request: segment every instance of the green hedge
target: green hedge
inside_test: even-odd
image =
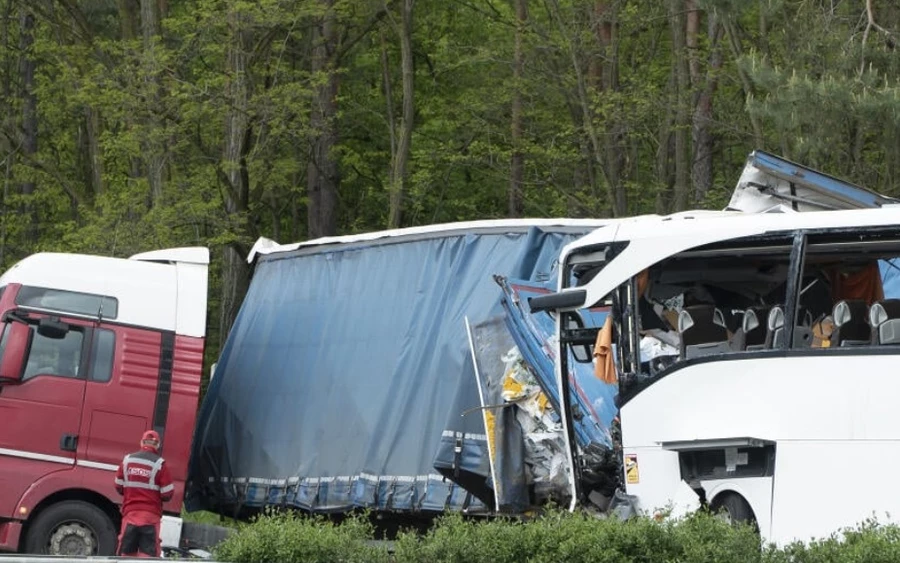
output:
[[[705,563],[734,562],[785,563],[900,562],[900,529],[892,525],[883,526],[871,521],[844,532],[840,541],[834,536],[807,545],[795,544],[782,549],[761,545],[757,534],[747,526],[732,526],[702,511],[681,519],[659,522],[645,518],[635,518],[624,522],[616,519],[600,519],[584,514],[553,511],[527,522],[516,520],[466,520],[458,514],[444,515],[427,534],[401,533],[393,544],[393,552],[389,553],[384,543],[373,542],[374,528],[364,516],[353,517],[338,525],[320,518],[297,515],[269,513],[244,526],[215,550],[216,560],[237,563],[299,562],[388,563],[554,563],[562,562],[623,563]]]

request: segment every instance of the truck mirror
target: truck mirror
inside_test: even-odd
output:
[[[33,333],[28,325],[20,322],[9,322],[6,327],[6,331],[3,338],[3,353],[0,359],[0,383],[19,383],[22,379],[26,360],[33,338]]]
[[[69,331],[69,325],[54,318],[43,318],[39,321],[38,330],[38,334],[44,337],[52,339],[63,339]]]

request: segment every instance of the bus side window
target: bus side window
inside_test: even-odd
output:
[[[641,363],[649,363],[650,371],[657,371],[676,361],[772,348],[775,340],[768,324],[768,314],[771,308],[784,306],[793,238],[782,235],[751,239],[739,239],[693,249],[673,256],[652,266],[638,276],[638,284],[642,289],[638,298]]]
[[[850,233],[816,233],[808,237],[798,310],[798,323],[807,320],[811,323],[811,347],[822,348],[893,345],[900,343],[900,240],[894,233],[880,229],[861,229]]]

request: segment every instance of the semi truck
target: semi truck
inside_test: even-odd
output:
[[[179,515],[188,471],[188,457],[195,424],[204,354],[209,253],[207,248],[178,248],[138,254],[128,259],[72,254],[38,253],[21,260],[0,277],[0,409],[3,419],[0,437],[0,550],[72,555],[107,555],[115,553],[118,531],[120,498],[114,487],[115,472],[124,455],[139,448],[140,435],[149,428],[158,431],[175,486],[174,496],[164,505],[167,544],[178,533]]]

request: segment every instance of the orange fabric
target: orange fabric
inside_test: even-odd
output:
[[[637,275],[637,287],[638,297],[642,297],[645,293],[647,289],[649,281],[649,270],[645,269]]]
[[[846,299],[863,299],[870,307],[875,301],[884,300],[883,287],[879,268],[877,262],[872,262],[867,266],[854,273],[845,273],[838,269],[832,270],[830,274],[832,289],[832,298],[834,302]]]
[[[610,313],[606,318],[605,323],[597,335],[594,348],[594,370],[595,376],[603,382],[612,384],[617,382],[617,376],[613,360],[611,347],[612,341],[612,316]]]

